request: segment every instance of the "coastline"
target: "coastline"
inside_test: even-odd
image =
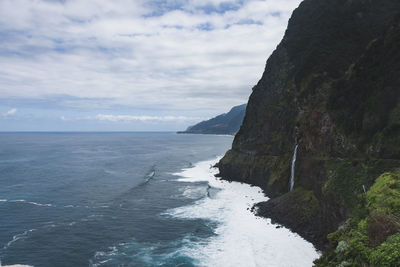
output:
[[[272,223],[270,219],[264,218],[256,215],[253,208],[255,204],[268,200],[261,188],[242,183],[223,180],[214,177],[218,172],[218,168],[212,167],[218,162],[219,158],[211,160],[198,162],[192,167],[173,174],[179,176],[178,181],[186,183],[199,183],[204,182],[208,183],[207,196],[196,201],[191,205],[176,208],[168,211],[167,214],[176,218],[192,220],[197,219],[209,220],[217,225],[214,231],[216,235],[205,242],[198,243],[191,247],[184,249],[183,253],[196,259],[201,266],[245,266],[265,266],[265,264],[272,266],[311,266],[320,255],[314,246],[299,235],[280,225]]]

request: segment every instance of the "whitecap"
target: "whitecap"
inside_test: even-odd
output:
[[[177,256],[180,256],[178,252],[172,249],[189,243],[185,238],[182,240],[177,240],[165,243],[161,242],[151,243],[144,243],[133,240],[109,247],[107,251],[99,251],[95,253],[93,258],[89,260],[89,267],[104,266],[120,266],[120,262],[130,262],[130,266],[181,266],[175,261]],[[166,252],[160,254],[161,250]]]
[[[38,206],[44,206],[51,207],[54,205],[50,204],[45,204],[34,202],[27,202],[27,203]]]
[[[105,169],[104,172],[111,175],[115,175],[119,172],[113,170],[109,170]]]
[[[187,186],[180,189],[181,193],[182,191],[182,196],[186,197],[184,198],[194,199],[198,199],[207,195],[207,187],[195,186]]]
[[[0,267],[33,267],[35,266],[27,265],[18,264],[8,265],[2,265],[0,261]]]
[[[202,219],[216,222],[215,236],[210,237],[202,242],[198,242],[190,246],[183,247],[180,252],[196,260],[200,266],[277,266],[292,267],[312,266],[315,259],[320,256],[311,243],[306,241],[298,235],[283,227],[278,229],[267,219],[255,216],[250,210],[255,203],[268,200],[259,187],[255,187],[245,184],[220,180],[215,178],[217,170],[213,167],[218,159],[209,161],[200,162],[192,168],[183,169],[181,173],[174,173],[180,177],[177,181],[188,182],[207,182],[213,188],[219,189],[212,198],[206,197],[196,201],[193,205],[175,208],[166,212],[168,216],[184,219]]]
[[[8,202],[20,203],[24,203],[33,205],[38,206],[45,206],[50,207],[54,205],[50,204],[45,204],[29,201],[27,201],[23,199],[18,199],[16,200],[9,200]]]
[[[36,229],[29,229],[31,230],[27,230],[22,233],[14,235],[12,239],[12,240],[9,241],[4,247],[4,249],[7,249],[9,247],[15,242],[21,239],[25,239],[30,232],[36,231]]]

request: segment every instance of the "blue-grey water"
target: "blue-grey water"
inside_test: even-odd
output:
[[[161,215],[166,210],[187,205],[193,202],[197,199],[182,196],[182,185],[173,174],[196,163],[222,155],[232,144],[232,136],[196,135],[180,135],[173,133],[0,133],[0,265],[24,264],[37,267],[74,266],[193,266],[197,263],[189,256],[178,253],[179,248],[214,235],[213,224],[200,219],[186,220]],[[197,185],[207,187],[205,183]]]

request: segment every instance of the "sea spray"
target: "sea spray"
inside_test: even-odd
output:
[[[292,160],[291,169],[291,173],[290,182],[289,191],[292,191],[294,186],[295,167],[295,165],[297,154],[298,144],[296,144],[293,155]]]
[[[296,234],[292,233],[289,229],[272,224],[270,219],[256,217],[250,210],[256,203],[269,200],[262,192],[261,188],[236,182],[230,182],[218,179],[214,176],[219,170],[208,167],[215,164],[219,159],[197,163],[191,168],[184,169],[175,175],[179,176],[178,181],[183,182],[187,185],[206,187],[210,190],[219,189],[208,198],[206,191],[203,197],[189,205],[175,208],[165,211],[164,216],[193,221],[198,220],[204,220],[208,225],[212,225],[215,235],[199,240],[194,239],[178,250],[179,254],[193,259],[197,266],[247,266],[251,267],[266,266],[304,267],[311,266],[313,261],[319,256],[312,244],[306,241]],[[201,186],[200,182],[208,182]]]
[[[7,265],[2,265],[1,260],[0,263],[0,267],[32,267],[34,266],[26,265],[19,264]]]

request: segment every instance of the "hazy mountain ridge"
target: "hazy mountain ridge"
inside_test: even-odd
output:
[[[400,47],[400,25],[397,16],[400,11],[400,2],[395,0],[330,0],[326,1],[306,0],[294,12],[282,41],[268,60],[263,76],[254,88],[249,100],[243,124],[235,138],[232,148],[219,163],[220,174],[224,179],[246,182],[260,186],[273,198],[269,201],[258,205],[259,215],[266,216],[293,229],[325,251],[324,257],[316,264],[323,266],[356,266],[368,264],[374,267],[386,257],[387,261],[378,266],[393,266],[400,256],[389,251],[400,251],[398,214],[394,212],[400,210],[400,201],[395,200],[388,204],[375,199],[390,199],[400,196],[400,178],[396,173],[380,176],[384,172],[393,171],[400,166],[400,51],[396,48]],[[288,192],[292,156],[296,145],[298,145],[294,190]],[[337,232],[339,225],[345,225]]]
[[[219,115],[209,120],[203,121],[195,125],[188,127],[186,131],[179,132],[179,133],[202,134],[227,134],[232,135],[236,134],[242,124],[246,109],[246,104],[242,104],[244,105],[235,106],[227,113]]]

